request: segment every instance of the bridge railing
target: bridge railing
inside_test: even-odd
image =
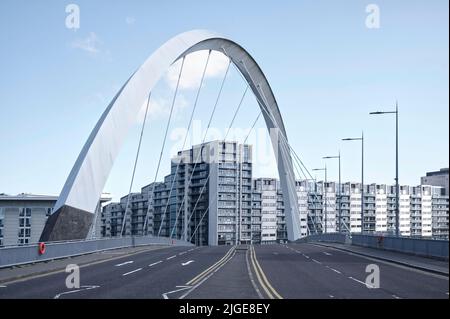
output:
[[[171,239],[166,237],[138,236],[134,237],[106,238],[99,239],[77,241],[57,242],[52,242],[46,243],[44,253],[40,254],[38,244],[34,244],[25,246],[12,246],[0,248],[0,268],[15,266],[32,263],[70,257],[102,251],[121,248],[149,245],[173,245],[192,246],[192,244],[187,242],[175,239]]]
[[[449,260],[449,241],[445,240],[441,240],[420,238],[398,237],[390,235],[355,234],[328,233],[324,234],[313,235],[306,237],[306,241],[327,242],[331,242],[380,249],[416,255],[431,258]]]

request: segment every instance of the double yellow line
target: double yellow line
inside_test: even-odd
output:
[[[250,256],[253,268],[256,275],[259,283],[260,285],[264,290],[269,299],[283,299],[281,295],[274,289],[267,279],[267,278],[257,260],[255,250],[253,245],[251,245],[250,248]]]
[[[228,261],[233,257],[233,253],[235,250],[235,246],[233,246],[221,259],[201,273],[186,283],[187,286],[192,286],[197,284],[203,279],[213,272],[214,271],[219,267],[224,264]]]

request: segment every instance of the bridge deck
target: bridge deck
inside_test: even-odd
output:
[[[266,245],[235,249],[231,246],[193,247],[172,246],[162,249],[118,250],[115,256],[112,252],[88,255],[18,268],[0,270],[0,298],[181,298],[327,298],[385,298],[389,299],[408,298],[448,298],[448,276],[441,275],[355,254],[329,247],[307,243],[282,245]],[[81,287],[77,289],[68,289],[65,284],[67,275],[64,271],[66,264],[85,263],[80,269]],[[366,287],[365,280],[368,274],[365,267],[370,264],[377,264],[380,270],[380,288]],[[414,257],[418,261],[433,266],[441,263],[448,268],[448,263]],[[406,258],[397,253],[395,258]],[[366,248],[361,248],[366,253],[371,251]],[[50,273],[42,274],[44,270],[50,270]],[[19,274],[25,276],[17,281]]]

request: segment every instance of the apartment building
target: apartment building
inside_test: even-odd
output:
[[[252,242],[252,225],[254,220],[252,216],[252,147],[235,142],[213,141],[200,145],[195,145],[191,149],[180,151],[171,161],[171,174],[164,177],[164,182],[148,185],[141,189],[141,193],[133,193],[122,198],[119,203],[111,203],[104,208],[102,216],[103,229],[101,233],[105,236],[118,236],[123,223],[124,235],[139,235],[143,233],[188,240],[198,245],[227,245]],[[128,201],[128,208],[124,224],[123,215]],[[144,227],[145,216],[148,217],[145,232]],[[265,223],[270,218],[264,217]]]
[[[171,160],[171,172],[163,181],[143,187],[140,193],[133,193],[122,198],[119,203],[111,203],[103,208],[101,232],[103,236],[118,236],[123,225],[125,235],[150,234],[187,240],[199,245],[228,245],[240,243],[260,243],[265,244],[287,241],[283,196],[279,181],[275,178],[252,178],[252,150],[250,145],[243,145],[236,142],[213,141],[181,151]],[[347,182],[340,185],[336,183],[310,180],[297,180],[296,185],[301,237],[312,233],[337,232],[340,228],[342,232],[353,233],[359,232],[392,234],[396,231],[396,186],[374,183],[361,187],[360,183]],[[399,197],[399,229],[402,236],[448,239],[448,228],[449,200],[444,187],[425,185],[415,186],[401,185]],[[364,196],[364,221],[361,215],[361,196]]]

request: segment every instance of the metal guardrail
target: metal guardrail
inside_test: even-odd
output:
[[[163,237],[140,236],[138,237],[104,238],[105,239],[86,240],[80,241],[52,242],[46,243],[45,253],[40,254],[38,244],[23,246],[4,247],[0,249],[0,268],[15,266],[31,263],[46,261],[92,253],[102,251],[120,248],[133,247],[147,245],[170,245],[193,246],[193,244],[180,240]]]
[[[325,233],[327,234],[322,234],[310,235],[305,238],[305,241],[309,241],[328,242],[340,243],[344,244],[350,240],[349,236],[345,234],[341,233]]]
[[[424,239],[403,237],[387,236],[377,236],[354,234],[352,237],[352,244],[354,245],[400,252],[426,257],[444,259],[448,260],[449,256],[449,241],[443,240]]]
[[[325,234],[307,236],[306,241],[331,242],[380,249],[416,255],[424,257],[448,260],[449,258],[449,241],[445,240],[428,239],[420,238],[397,237],[389,235],[348,234],[333,233],[329,233]]]

